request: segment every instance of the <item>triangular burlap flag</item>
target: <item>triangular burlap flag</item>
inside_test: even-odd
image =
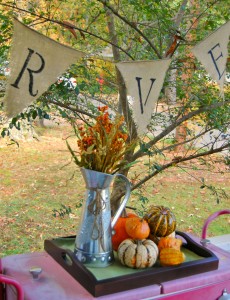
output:
[[[230,31],[230,21],[224,25],[219,28],[205,39],[195,46],[192,50],[193,53],[197,58],[203,65],[212,78],[212,79],[216,81],[220,87],[222,93],[225,79],[225,74],[226,66],[228,55],[228,47]]]
[[[84,53],[63,45],[31,29],[15,19],[14,22],[14,29],[13,42],[11,50],[10,63],[10,69],[11,71],[6,90],[6,95],[4,100],[6,108],[7,116],[12,117],[18,114],[46,91],[50,85],[57,81],[57,78],[67,70],[69,66],[85,55]]]
[[[150,123],[152,114],[154,110],[161,90],[163,85],[165,76],[171,61],[170,59],[164,59],[162,60],[148,61],[126,62],[121,62],[116,64],[122,75],[126,84],[127,89],[128,93],[134,100],[133,105],[134,118],[137,125],[137,130],[140,135],[146,132],[148,124]]]

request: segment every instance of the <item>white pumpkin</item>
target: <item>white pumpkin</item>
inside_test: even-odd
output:
[[[119,245],[118,252],[118,258],[122,264],[128,267],[133,268],[143,268],[152,267],[155,263],[158,257],[159,252],[157,246],[153,241],[149,239],[139,240],[130,239],[126,239]]]

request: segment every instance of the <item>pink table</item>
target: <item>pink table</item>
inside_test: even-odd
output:
[[[173,280],[159,284],[154,284],[145,287],[99,297],[95,298],[70,275],[49,255],[45,252],[9,256],[2,259],[2,263],[4,274],[12,277],[19,281],[24,290],[26,300],[82,300],[86,299],[111,300],[123,299],[127,300],[152,299],[165,299],[176,300],[180,299],[193,300],[214,300],[220,297],[226,288],[230,294],[230,253],[219,248],[209,243],[208,248],[218,256],[219,260],[219,266],[217,270],[203,273],[186,277],[181,279]],[[43,270],[37,281],[33,279],[29,271],[32,266],[39,266]],[[7,300],[12,300],[16,299],[16,294],[13,286],[7,286]]]

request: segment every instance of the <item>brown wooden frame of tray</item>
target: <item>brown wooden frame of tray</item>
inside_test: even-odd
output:
[[[71,250],[58,247],[55,243],[55,239],[51,240],[45,240],[44,245],[45,251],[54,259],[89,292],[96,297],[123,291],[155,284],[160,284],[163,282],[189,276],[214,270],[218,268],[219,261],[216,255],[196,242],[189,236],[183,232],[177,231],[176,234],[184,239],[183,247],[184,247],[203,257],[202,259],[183,263],[177,266],[157,268],[148,268],[136,273],[100,280],[97,280],[93,274],[88,270],[86,266],[75,259],[74,254]]]

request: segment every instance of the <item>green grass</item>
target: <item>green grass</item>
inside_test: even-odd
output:
[[[62,127],[58,128],[41,129],[40,141],[26,142],[20,143],[20,147],[6,145],[4,140],[0,140],[0,233],[0,257],[20,253],[43,250],[44,240],[59,236],[67,236],[76,234],[77,227],[80,219],[81,209],[77,207],[84,196],[85,189],[81,174],[71,160],[70,155],[66,148],[64,139],[69,133],[69,128]],[[139,196],[146,197],[149,201],[143,206],[158,205],[164,205],[173,210],[177,220],[177,229],[200,236],[202,227],[205,220],[210,214],[218,210],[230,207],[229,199],[222,199],[218,205],[215,196],[207,189],[200,189],[200,183],[181,170],[173,168],[154,178],[140,190],[132,193],[128,205],[143,210]],[[224,215],[211,223],[207,233],[211,236],[230,233],[230,215]],[[230,195],[229,174],[217,175],[202,172],[196,173],[197,177],[207,177],[207,182],[223,189]],[[70,206],[71,214],[64,214],[64,218],[54,214],[54,210],[61,212]],[[142,167],[136,165],[130,178],[134,181],[134,171],[140,169],[146,172]]]

